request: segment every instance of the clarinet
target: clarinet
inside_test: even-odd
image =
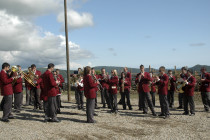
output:
[[[101,91],[101,89],[103,89],[102,85],[99,83],[98,86],[97,86],[99,91]],[[92,76],[96,83],[98,80],[94,74],[92,74]]]

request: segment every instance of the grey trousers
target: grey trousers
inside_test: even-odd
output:
[[[102,89],[101,92],[101,102],[103,105],[104,107],[106,103],[105,93],[105,89]]]
[[[75,89],[75,96],[76,104],[78,104],[78,91],[76,87]]]
[[[57,95],[56,97],[57,109],[57,113],[60,113],[60,109],[61,101],[61,95]]]
[[[2,104],[3,102],[3,115],[2,119],[4,120],[9,119],[7,118],[14,116],[11,114],[12,106],[12,95],[7,95],[9,96],[4,96],[3,99]]]
[[[121,92],[121,97],[123,108],[124,109],[126,109],[126,105],[125,98],[127,99],[127,105],[129,108],[129,109],[133,107],[131,107],[130,98],[130,92],[128,91],[123,91],[125,92]]]
[[[103,101],[103,105],[105,108],[105,103],[107,103],[108,107],[111,108],[111,103],[109,94],[107,89],[105,88],[103,88],[101,92],[103,92],[103,95],[105,99],[105,101]]]
[[[79,107],[83,108],[84,100],[84,92],[82,91],[78,91],[78,107]]]
[[[210,107],[210,92],[201,92],[202,100],[204,107],[206,111],[209,111]]]
[[[169,105],[172,106],[174,105],[174,91],[170,91],[169,89],[168,94],[167,96]]]
[[[155,106],[155,92],[150,92],[152,100],[153,106]]]
[[[22,102],[23,93],[21,92],[19,93],[14,93],[14,109],[19,110],[20,112],[21,108]]]
[[[190,113],[193,114],[195,113],[195,106],[193,96],[184,95],[183,97],[184,105],[184,111],[187,113],[189,113],[188,107],[188,103],[190,107]]]
[[[161,109],[161,114],[168,115],[169,115],[169,106],[168,102],[167,95],[163,95],[159,94],[159,97]]]
[[[117,104],[118,106],[117,101],[117,94],[111,94],[110,92],[111,105],[112,112],[113,111],[117,111],[118,109],[118,107]]]
[[[48,97],[48,101],[46,102],[48,102],[47,111],[47,117],[51,118],[52,119],[57,119],[56,115],[57,107],[56,96],[52,97]]]
[[[95,103],[95,99],[87,99],[86,105],[86,109],[87,121],[88,123],[92,123],[96,120],[94,120],[94,115]]]
[[[143,105],[144,101],[143,103],[142,93],[137,94],[139,95],[139,104],[138,102],[139,109],[143,109]],[[146,104],[147,106],[147,103]]]
[[[179,106],[182,107],[183,105],[183,94],[185,93],[180,93],[178,94]]]
[[[143,92],[141,93],[140,93],[142,98],[143,104],[143,110],[144,112],[148,112],[148,107],[149,106],[150,109],[153,114],[155,113],[153,104],[150,97],[150,93],[148,91],[147,93]],[[148,106],[146,105],[148,104]]]
[[[26,88],[26,105],[29,105],[30,103],[30,90]]]
[[[34,107],[35,109],[40,108],[42,108],[42,104],[40,99],[41,89],[34,88],[31,90],[32,96],[33,99],[32,99],[34,102]]]

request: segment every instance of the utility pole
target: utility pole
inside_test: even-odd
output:
[[[70,101],[70,89],[71,91],[70,82],[70,67],[69,60],[70,62],[69,57],[69,48],[68,33],[68,26],[67,22],[68,24],[67,19],[67,4],[66,0],[64,0],[64,13],[65,17],[64,15],[65,19],[65,29],[66,43],[66,56],[67,70],[67,91],[68,101]]]

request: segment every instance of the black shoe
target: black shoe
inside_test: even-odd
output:
[[[103,105],[103,108],[106,108],[106,105]]]
[[[64,108],[64,106],[60,106],[60,108]]]
[[[189,113],[187,112],[185,112],[181,115],[189,115]]]
[[[205,109],[205,112],[209,112],[209,109]]]
[[[140,110],[142,110],[142,108],[137,109]]]
[[[44,119],[44,121],[45,123],[50,122],[50,119]]]
[[[57,114],[63,114],[59,111],[57,111]]]
[[[13,111],[16,113],[20,113],[22,111],[18,110]]]
[[[93,120],[95,121],[89,121],[91,122],[87,121],[87,123],[97,123],[97,121]]]
[[[98,114],[94,113],[94,116],[98,116]]]
[[[11,122],[7,119],[3,119],[0,121],[5,122]]]
[[[52,122],[57,122],[57,123],[61,122],[61,121],[57,119],[53,119],[49,121]]]
[[[165,116],[165,115],[161,113],[162,114],[157,115],[160,117]]]
[[[176,109],[182,109],[184,107],[180,106]]]
[[[133,110],[132,106],[131,108],[130,106],[129,110]]]
[[[157,116],[157,114],[155,113],[151,114],[154,116]]]
[[[126,110],[126,108],[123,108],[123,110]]]
[[[14,116],[10,116],[10,117],[7,118],[9,119],[15,119],[15,117]]]
[[[39,110],[43,110],[43,107],[39,107]]]
[[[195,116],[195,113],[191,113],[193,114],[190,114],[190,116]]]
[[[99,109],[100,108],[96,106],[95,109]]]
[[[169,118],[170,116],[169,115],[165,115],[164,118],[165,119]]]
[[[147,112],[143,112],[143,114],[149,114]]]

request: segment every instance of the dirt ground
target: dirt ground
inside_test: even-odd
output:
[[[196,116],[188,116],[180,115],[184,112],[181,110],[171,109],[171,115],[169,119],[165,119],[157,117],[153,117],[150,112],[146,115],[142,114],[142,111],[138,111],[138,99],[136,94],[132,94],[131,98],[131,102],[133,106],[133,110],[123,110],[121,105],[118,106],[119,110],[119,114],[110,114],[108,109],[101,108],[96,110],[97,115],[95,118],[98,122],[94,124],[87,124],[85,111],[78,110],[74,100],[74,95],[72,95],[72,102],[67,104],[67,96],[65,95],[62,96],[62,105],[66,107],[61,109],[62,113],[58,115],[58,119],[60,119],[62,123],[44,123],[43,120],[44,120],[43,111],[34,111],[32,106],[27,107],[23,107],[24,110],[20,113],[17,114],[13,113],[17,119],[12,120],[8,123],[0,122],[0,139],[22,139],[26,140],[49,139],[71,140],[90,139],[121,139],[119,140],[127,139],[164,139],[168,140],[181,139],[179,140],[188,139],[197,139],[210,140],[210,114],[203,111],[203,107],[200,101],[196,99]],[[160,109],[159,105],[158,96],[156,96],[157,101],[156,102],[157,106],[155,108],[156,112],[160,114]],[[178,107],[177,96],[175,102],[175,107]],[[100,98],[101,97],[97,97],[100,104]],[[102,107],[101,103],[98,107]],[[2,117],[2,110],[0,114]],[[119,93],[118,98],[119,100]]]

